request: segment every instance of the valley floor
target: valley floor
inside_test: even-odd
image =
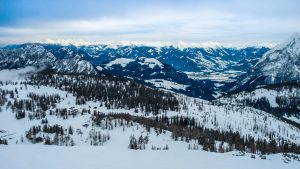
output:
[[[133,169],[137,168],[150,169],[193,169],[197,168],[210,169],[236,169],[240,168],[247,169],[266,169],[270,168],[275,169],[294,169],[299,168],[299,162],[293,160],[288,163],[283,163],[283,156],[280,154],[268,155],[266,160],[260,159],[257,155],[255,159],[251,158],[249,153],[244,156],[233,156],[233,154],[237,152],[231,152],[223,154],[219,153],[214,153],[197,150],[188,150],[184,151],[175,149],[166,151],[160,150],[144,150],[140,151],[110,147],[100,146],[93,147],[91,146],[77,146],[73,147],[51,146],[37,145],[33,146],[25,145],[10,145],[6,146],[0,146],[0,165],[1,169],[24,169],[22,168],[39,169],[41,168],[46,169]]]

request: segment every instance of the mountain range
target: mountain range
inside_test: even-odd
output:
[[[189,96],[211,100],[223,93],[222,85],[235,81],[237,76],[247,72],[262,56],[262,55],[270,49],[266,47],[248,47],[239,49],[235,48],[228,48],[220,46],[208,47],[179,48],[174,46],[155,47],[147,46],[134,46],[136,45],[124,46],[94,45],[82,46],[36,43],[29,43],[18,45],[9,45],[0,50],[0,69],[7,69],[18,68],[26,66],[31,66],[44,67],[51,71],[63,73],[79,73],[95,75],[103,74],[129,78],[150,86],[185,94]]]
[[[269,159],[280,164],[282,159],[285,165],[292,166],[299,161],[300,145],[300,113],[299,48],[299,35],[295,35],[286,42],[271,49],[263,47],[227,48],[217,46],[208,48],[195,47],[183,48],[172,46],[159,47],[141,46],[123,46],[93,45],[83,46],[36,43],[29,43],[18,45],[11,45],[0,49],[0,144],[9,145],[43,145],[70,146],[75,148],[91,146],[103,146],[103,150],[115,150],[116,155],[137,150],[144,150],[148,154],[158,150],[162,152],[171,149],[170,153],[179,152],[186,150],[200,150],[225,154],[237,156],[233,158],[251,158],[251,164],[255,158],[263,160]],[[214,160],[219,155],[215,153],[211,155]]]
[[[0,49],[0,69],[9,69],[30,66],[43,67],[50,71],[62,73],[79,73],[93,75],[99,75],[104,74],[128,78],[133,80],[155,88],[159,88],[208,100],[212,100],[226,93],[254,89],[256,86],[266,84],[274,84],[292,81],[299,80],[300,74],[299,54],[300,38],[299,34],[296,34],[285,42],[271,49],[263,47],[230,48],[221,46],[205,47],[189,47],[181,48],[174,46],[162,46],[158,47],[133,45],[125,46],[118,45],[114,46],[106,45],[85,45],[81,46],[40,43],[29,43],[17,45],[10,45]]]

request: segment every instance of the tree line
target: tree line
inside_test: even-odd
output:
[[[238,132],[228,131],[222,131],[211,129],[205,128],[194,118],[179,116],[168,117],[164,116],[158,116],[150,118],[139,116],[135,116],[125,113],[114,113],[106,114],[99,112],[94,111],[92,119],[96,124],[104,120],[109,121],[115,119],[122,119],[128,122],[134,122],[143,125],[149,132],[152,127],[159,133],[166,131],[172,132],[172,138],[175,140],[180,140],[188,142],[193,139],[193,140],[197,140],[198,144],[203,145],[203,150],[215,152],[226,152],[234,150],[234,149],[247,152],[256,153],[285,153],[290,152],[300,154],[300,146],[290,142],[282,138],[277,142],[271,135],[268,140],[262,138],[256,139],[249,135],[245,136],[240,135]],[[223,146],[225,142],[229,146]],[[222,142],[218,145],[217,147],[217,142]]]
[[[84,104],[88,101],[100,101],[102,105],[103,105],[109,109],[134,109],[138,112],[142,112],[146,114],[159,114],[170,110],[173,111],[178,111],[179,105],[177,98],[173,94],[158,90],[147,87],[141,84],[137,83],[133,81],[121,79],[114,77],[109,77],[78,75],[68,75],[58,74],[45,73],[41,74],[37,74],[30,77],[29,81],[22,83],[39,86],[49,86],[57,88],[68,92],[73,94],[76,98],[76,104]]]

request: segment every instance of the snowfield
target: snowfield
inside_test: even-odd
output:
[[[149,80],[145,80],[145,82],[153,84],[155,87],[168,90],[176,89],[177,90],[185,90],[189,85],[180,84],[175,82],[170,81],[162,79],[153,79]]]
[[[25,168],[32,169],[64,169],[68,168],[73,169],[137,169],[141,168],[146,169],[193,169],[197,168],[212,169],[254,169],[295,169],[299,168],[299,161],[292,161],[288,163],[284,163],[282,160],[283,158],[281,154],[267,156],[267,160],[263,160],[256,156],[256,159],[251,158],[249,153],[244,156],[233,156],[237,152],[232,152],[223,154],[192,150],[186,151],[171,149],[167,151],[153,151],[151,150],[139,151],[102,146],[98,147],[84,146],[69,147],[49,146],[36,145],[34,146],[25,146],[0,146],[0,163],[2,169],[21,169]]]
[[[113,65],[121,65],[122,67],[126,67],[128,63],[135,61],[133,59],[123,58],[119,58],[117,59],[116,59],[112,61],[107,64],[106,63],[106,67],[111,67]]]

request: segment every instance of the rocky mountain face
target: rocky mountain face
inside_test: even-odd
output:
[[[25,44],[14,48],[10,48],[0,49],[0,69],[6,69],[21,68],[27,66],[44,67],[59,73],[79,73],[97,75],[98,71],[94,67],[92,64],[85,60],[84,60],[82,56],[77,54],[67,58],[58,58],[52,53],[46,49],[42,45],[34,44]]]
[[[8,69],[24,67],[24,66],[29,65],[40,67],[45,66],[51,65],[56,61],[56,57],[51,53],[46,50],[43,46],[37,45],[24,45],[23,47],[14,49],[1,49],[0,52],[0,61],[1,69]]]
[[[298,81],[300,78],[300,34],[296,34],[285,42],[275,47],[269,51],[264,54],[263,56],[248,73],[243,75],[237,79],[241,79],[234,83],[235,86],[230,90],[237,90],[237,91],[254,88],[259,85],[277,84],[295,81]]]
[[[252,71],[257,77],[257,75],[261,75],[265,77],[264,83],[270,84],[279,83],[290,81],[299,80],[300,78],[300,34],[296,34],[287,41],[277,46],[271,50],[266,53],[263,57],[254,67]]]

